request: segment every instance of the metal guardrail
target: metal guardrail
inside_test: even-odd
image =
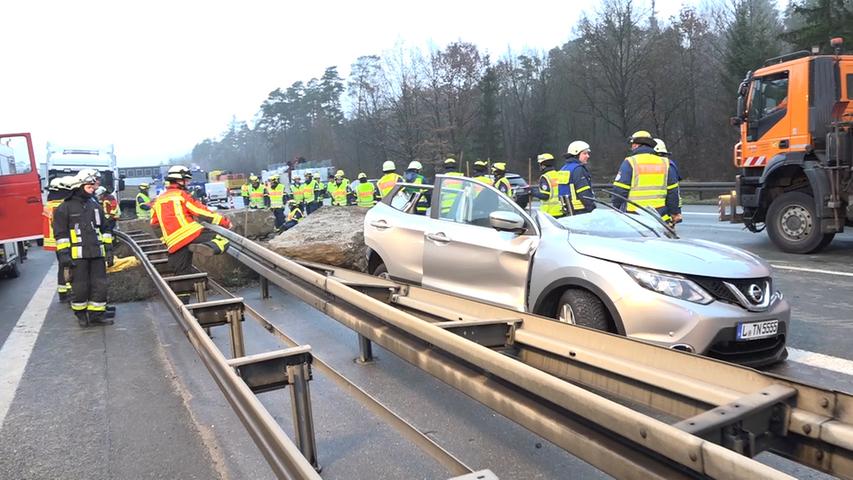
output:
[[[735,188],[735,182],[679,182],[680,189],[687,192],[694,191],[698,192],[707,191],[729,191]],[[594,183],[593,188],[600,191],[610,190],[612,187],[612,183]]]
[[[671,478],[701,476],[720,478],[790,478],[784,474],[747,456],[769,449],[807,466],[846,478],[853,478],[853,397],[734,365],[483,303],[324,265],[294,262],[220,227],[210,227],[233,242],[229,254],[264,277],[357,332],[362,338],[376,343],[595,466],[618,478]],[[593,391],[655,411],[672,422],[665,422],[627,407]],[[494,349],[516,351],[516,359]]]

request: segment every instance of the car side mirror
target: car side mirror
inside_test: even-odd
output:
[[[506,211],[496,211],[489,214],[489,223],[491,227],[499,231],[509,231],[521,234],[525,231],[525,221],[521,216],[514,212]]]

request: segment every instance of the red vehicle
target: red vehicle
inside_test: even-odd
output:
[[[43,208],[40,179],[36,166],[30,133],[18,133],[16,134],[0,134],[0,274],[11,277],[18,277],[18,264],[26,257],[26,241],[42,238],[42,222],[41,213]]]

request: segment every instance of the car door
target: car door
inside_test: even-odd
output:
[[[424,235],[431,218],[413,213],[412,195],[401,188],[391,194],[389,199],[384,200],[373,207],[366,213],[364,225],[365,244],[380,256],[385,264],[387,271],[391,277],[405,280],[414,283],[421,283],[423,272],[422,268]]]
[[[424,233],[423,246],[423,285],[456,294],[489,301],[522,311],[524,310],[531,258],[539,242],[538,230],[533,221],[507,197],[491,187],[471,179],[439,176],[436,181],[437,193],[441,209],[433,209],[431,222]],[[516,213],[526,221],[527,231],[523,234],[506,231],[499,231],[489,225],[489,215],[497,210]]]
[[[42,203],[41,184],[35,164],[30,134],[18,134],[0,135],[0,205],[0,218],[4,223],[0,237],[0,241],[17,241],[42,237]]]

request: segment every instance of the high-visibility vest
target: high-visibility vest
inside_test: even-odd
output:
[[[375,196],[376,188],[372,183],[365,179],[359,181],[359,183],[356,188],[357,200],[357,206],[362,207],[369,208],[375,205]]]
[[[230,223],[227,219],[216,213],[211,211],[189,195],[186,191],[171,186],[155,200],[151,222],[152,226],[160,226],[163,240],[167,247],[169,253],[173,253],[192,242],[205,228],[194,218],[201,217],[213,224],[227,227]]]
[[[297,184],[291,184],[290,189],[290,194],[297,204],[302,203],[304,198],[304,194],[303,189],[304,187],[302,183]]]
[[[151,218],[151,210],[146,210],[141,208],[142,205],[151,205],[151,200],[149,196],[145,193],[139,192],[136,197],[136,212],[137,218],[142,219],[147,219]]]
[[[479,181],[488,185],[493,185],[493,180],[487,176],[485,175],[480,175],[473,178],[478,181]]]
[[[412,188],[407,187],[407,191],[414,193],[415,192],[421,192],[421,195],[416,206],[416,211],[420,213],[424,213],[428,210],[429,206],[429,202],[427,199],[426,194],[427,192],[420,189]],[[424,176],[420,174],[416,174],[416,177],[409,183],[416,184],[424,184],[426,180]]]
[[[262,184],[259,184],[258,187],[254,187],[250,186],[248,190],[249,194],[249,207],[258,209],[259,208],[265,208],[264,198],[265,188]]]
[[[329,182],[327,188],[332,200],[331,204],[334,206],[347,206],[347,198],[349,187],[349,181],[344,178],[339,186],[334,182]]]
[[[301,220],[304,216],[299,207],[292,207],[288,213],[287,220],[287,221],[291,221],[294,220],[297,222],[301,221]]]
[[[308,203],[314,202],[316,197],[315,192],[319,187],[318,183],[316,179],[312,179],[311,182],[305,183],[303,185],[303,193],[304,201]]]
[[[244,197],[248,197],[249,195],[249,191],[250,187],[248,183],[243,183],[240,188],[241,196]]]
[[[506,177],[502,177],[495,181],[494,185],[497,189],[511,198],[514,198],[512,187],[509,181]]]
[[[276,187],[270,187],[268,190],[270,201],[270,208],[284,208],[284,202],[285,188],[283,184],[279,183]]]
[[[669,162],[667,158],[648,153],[641,153],[627,158],[633,171],[628,199],[640,205],[656,209],[664,207],[666,202]],[[632,212],[638,210],[635,206],[629,203],[626,210]]]
[[[592,187],[588,185],[579,191],[576,190],[575,185],[571,180],[572,173],[582,164],[576,162],[572,162],[565,165],[559,172],[566,172],[567,176],[564,183],[568,184],[570,191],[570,199],[573,210],[577,212],[585,209],[586,208],[583,202],[579,199],[578,194],[590,189]],[[560,179],[562,184],[562,179]]]
[[[118,208],[118,204],[115,197],[109,196],[104,198],[101,202],[105,217],[110,220],[117,219],[120,215],[120,211]]]
[[[61,199],[47,201],[42,213],[43,217],[43,250],[54,251],[56,250],[56,240],[54,234],[52,223],[53,217],[53,211],[64,201]]]
[[[566,177],[566,175],[561,175],[560,172],[551,170],[541,175],[540,180],[543,178],[548,182],[549,188],[549,198],[540,203],[540,211],[550,214],[556,217],[560,217],[564,215],[562,204],[560,203],[558,189],[561,177]],[[540,193],[545,193],[540,189]]]
[[[456,179],[444,179],[441,183],[441,214],[448,214],[457,198],[463,185],[463,181]],[[449,172],[444,175],[458,177],[465,177],[461,172]]]
[[[377,183],[377,187],[378,187],[381,199],[387,196],[396,184],[404,181],[402,177],[396,173],[390,172],[382,176]]]

